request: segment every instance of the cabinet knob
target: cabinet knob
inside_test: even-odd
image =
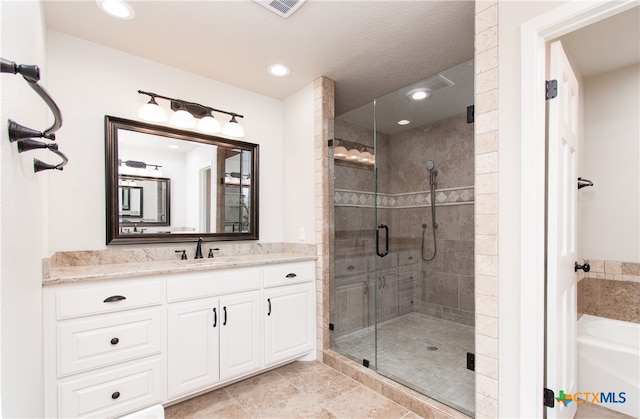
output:
[[[115,337],[111,339],[110,343],[113,345],[117,345],[119,342],[119,338]]]
[[[117,392],[112,393],[111,398],[114,399],[114,400],[119,398],[120,396],[120,392],[116,391]]]

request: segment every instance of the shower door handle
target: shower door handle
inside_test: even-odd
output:
[[[377,226],[376,233],[376,252],[379,257],[383,257],[389,254],[389,230],[387,225],[381,224]],[[385,251],[381,253],[379,246],[380,230],[382,229],[386,230],[385,231]]]

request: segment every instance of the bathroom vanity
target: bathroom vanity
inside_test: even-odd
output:
[[[264,254],[212,259],[69,267],[51,272],[51,276],[43,281],[45,396],[45,417],[112,417],[127,414],[155,404],[170,404],[300,358],[315,359],[315,257],[290,254]]]

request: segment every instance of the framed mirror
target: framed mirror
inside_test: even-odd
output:
[[[201,236],[208,240],[258,240],[258,145],[245,142],[105,115],[106,159],[106,178],[107,244],[161,243],[195,241]]]

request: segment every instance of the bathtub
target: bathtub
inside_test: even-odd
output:
[[[618,404],[610,400],[599,405],[637,418],[640,417],[640,324],[604,318],[588,315],[583,315],[578,322],[578,391],[582,392],[615,393]],[[619,392],[624,392],[625,402],[620,404]]]

